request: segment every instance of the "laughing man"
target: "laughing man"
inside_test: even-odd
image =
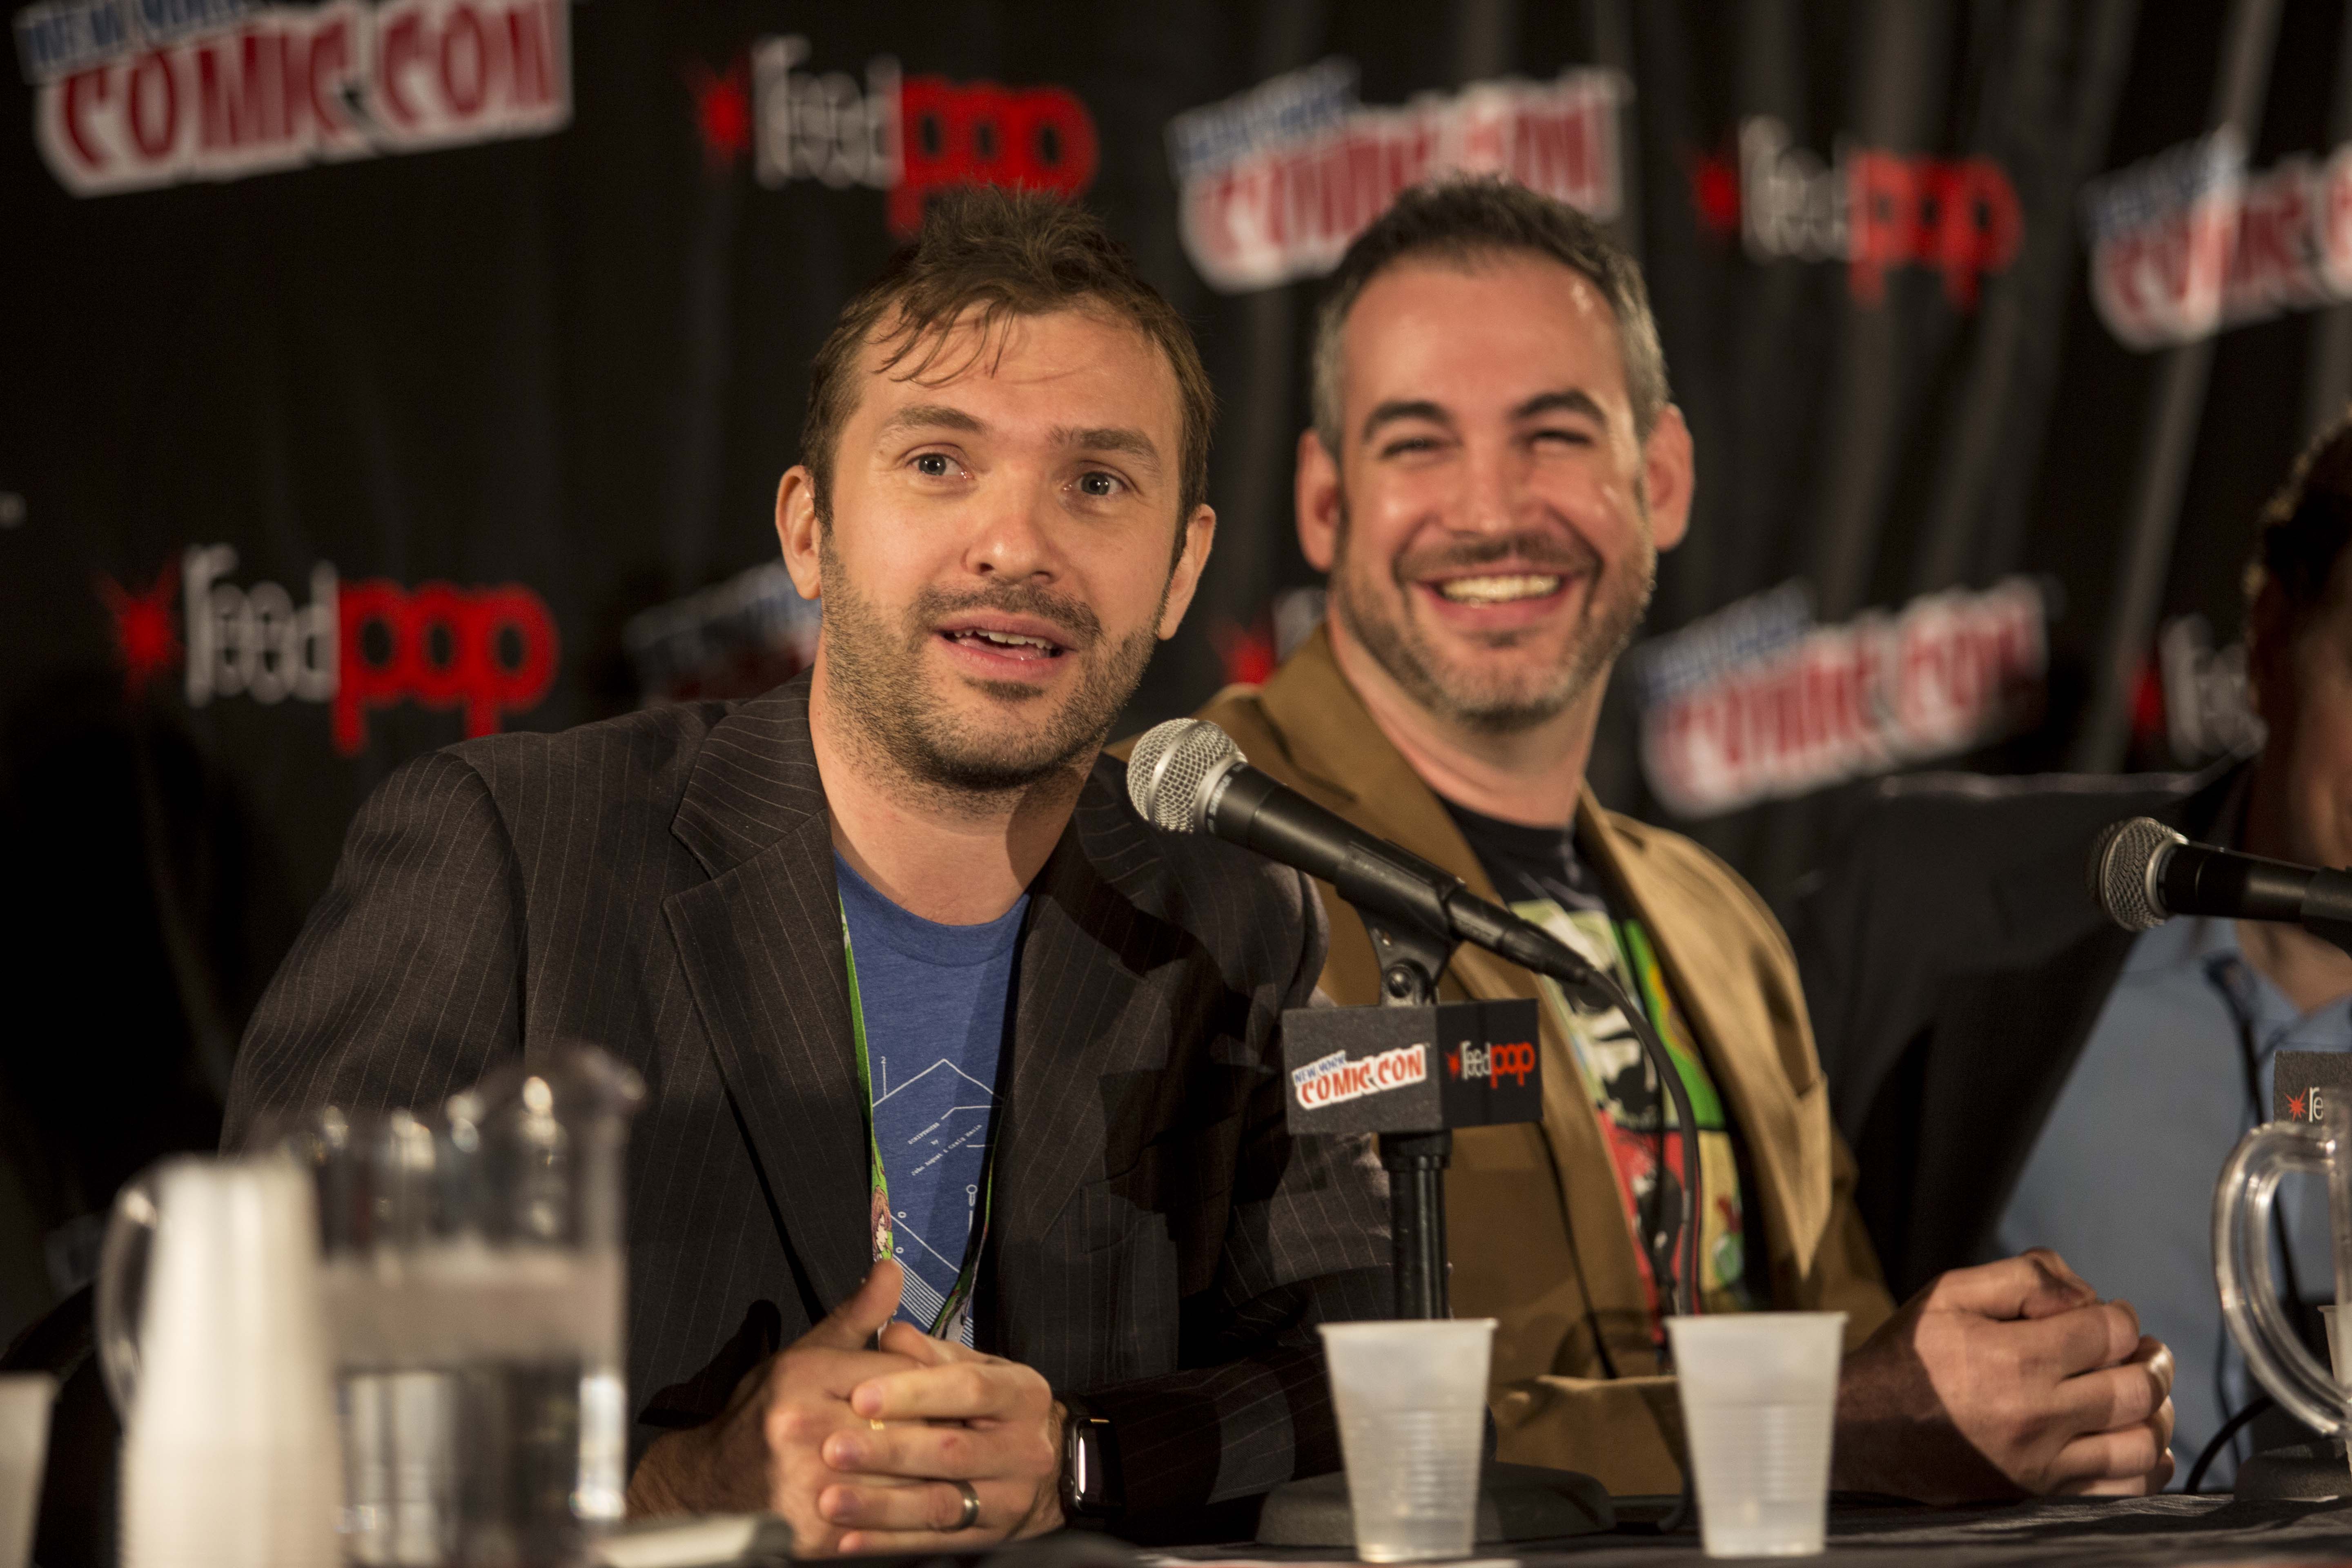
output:
[[[1688,520],[1695,464],[1637,268],[1594,224],[1563,205],[1503,183],[1468,181],[1412,191],[1351,246],[1332,279],[1315,334],[1315,426],[1298,443],[1295,508],[1304,555],[1328,576],[1328,620],[1261,688],[1229,689],[1205,709],[1256,765],[1369,830],[1399,842],[1542,923],[1617,976],[1675,1054],[1699,1126],[1663,1131],[1673,1113],[1622,1016],[1586,1011],[1527,972],[1468,949],[1450,967],[1446,995],[1543,999],[1544,1121],[1457,1132],[1446,1215],[1455,1310],[1498,1319],[1490,1395],[1505,1459],[1581,1468],[1620,1492],[1666,1492],[1680,1485],[1681,1435],[1673,1384],[1664,1373],[1659,1276],[1675,1251],[1680,1140],[1699,1138],[1704,1193],[1701,1310],[1815,1309],[1848,1314],[1834,1484],[1930,1500],[2161,1486],[2168,1473],[2170,1354],[2046,1251],[1946,1274],[1898,1311],[1887,1296],[1853,1202],[1853,1167],[1834,1131],[1789,945],[1765,906],[1736,875],[1689,841],[1601,809],[1582,779],[1609,672],[1647,605],[1658,552],[1677,543]],[[1375,1001],[1379,970],[1360,920],[1322,887],[1334,933],[1322,986],[1344,1005]]]

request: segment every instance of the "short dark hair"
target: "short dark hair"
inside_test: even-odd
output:
[[[2262,512],[2255,550],[2243,576],[2249,607],[2267,585],[2276,583],[2284,595],[2291,620],[2298,621],[2325,600],[2332,577],[2352,535],[2352,406],[2348,408],[2300,455],[2289,479]]]
[[[932,367],[954,326],[977,309],[982,349],[1011,319],[1091,306],[1134,328],[1164,353],[1175,378],[1181,410],[1179,550],[1186,520],[1204,498],[1215,399],[1189,326],[1136,268],[1130,254],[1087,211],[1044,194],[980,187],[950,192],[933,199],[917,240],[895,254],[879,276],[850,300],[814,359],[801,446],[820,519],[829,527],[832,468],[840,433],[857,401],[857,359],[869,340],[893,345],[881,368],[919,377]]]
[[[1601,294],[1615,319],[1636,437],[1646,439],[1670,398],[1663,350],[1639,266],[1594,220],[1569,205],[1498,176],[1446,179],[1406,190],[1386,213],[1351,243],[1328,284],[1315,322],[1313,396],[1316,430],[1335,459],[1339,454],[1341,343],[1346,317],[1372,279],[1398,262],[1426,256],[1458,262],[1521,250],[1557,260],[1587,279]]]

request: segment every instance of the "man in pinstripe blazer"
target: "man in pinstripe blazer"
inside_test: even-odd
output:
[[[470,741],[404,767],[361,812],[334,882],[261,1007],[236,1068],[228,1141],[268,1105],[431,1105],[502,1060],[586,1037],[632,1063],[649,1085],[630,1154],[630,1372],[653,1436],[630,1485],[633,1510],[770,1509],[791,1520],[802,1552],[926,1548],[1040,1531],[1064,1522],[1063,1432],[1074,1410],[1116,1435],[1130,1524],[1161,1532],[1232,1530],[1201,1510],[1338,1464],[1315,1323],[1384,1311],[1386,1240],[1379,1175],[1359,1146],[1289,1142],[1279,1086],[1278,1015],[1307,1001],[1325,958],[1327,922],[1303,879],[1211,840],[1155,835],[1127,809],[1119,765],[1097,755],[1158,638],[1173,634],[1207,555],[1214,518],[1202,501],[1211,395],[1187,330],[1087,216],[1043,199],[974,194],[937,211],[918,244],[851,305],[814,365],[803,458],[780,487],[777,524],[789,569],[824,611],[814,671],[756,701],[662,709],[563,733]],[[895,1321],[902,1278],[885,1244],[893,1203],[863,1063],[877,1027],[920,1036],[932,1019],[886,1022],[845,961],[850,879],[916,928],[1016,923],[1009,1005],[935,1023],[999,1046],[988,1201],[975,1205],[966,1260],[973,1349]]]

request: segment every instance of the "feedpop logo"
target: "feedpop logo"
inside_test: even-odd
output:
[[[110,616],[129,695],[136,699],[154,679],[184,662],[184,693],[192,709],[239,695],[268,707],[289,699],[330,705],[331,742],[338,755],[357,756],[367,744],[366,713],[411,700],[427,708],[461,710],[468,738],[495,733],[507,715],[528,711],[545,698],[559,667],[560,639],[553,616],[540,595],[520,584],[472,587],[431,581],[411,589],[384,579],[342,582],[331,563],[313,566],[308,604],[298,605],[285,585],[266,581],[242,585],[226,580],[238,562],[234,546],[192,545],[145,589],[128,590],[101,575],[96,588]],[[173,598],[181,599],[185,641],[173,616]]]
[[[990,185],[1042,191],[1073,201],[1090,188],[1100,159],[1096,121],[1083,100],[1068,89],[1052,85],[1009,87],[988,81],[956,81],[932,74],[904,75],[895,58],[878,55],[867,62],[863,84],[845,71],[811,71],[813,50],[808,37],[797,34],[756,38],[748,55],[721,72],[690,63],[686,69],[706,154],[715,167],[731,166],[748,149],[757,182],[772,190],[806,180],[837,189],[860,186],[883,192],[887,227],[901,241],[916,235],[931,195],[959,186]]]
[[[1510,1078],[1517,1088],[1525,1088],[1528,1077],[1537,1069],[1536,1048],[1531,1041],[1496,1042],[1483,1046],[1467,1041],[1445,1053],[1447,1075],[1457,1081],[1485,1082],[1491,1086]]]

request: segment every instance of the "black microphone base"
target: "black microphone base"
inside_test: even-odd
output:
[[[1608,1492],[1594,1478],[1577,1472],[1488,1461],[1482,1471],[1474,1544],[1517,1543],[1565,1538],[1611,1530],[1616,1521]],[[1257,1542],[1272,1546],[1353,1549],[1353,1518],[1344,1473],[1334,1473],[1286,1483],[1268,1495],[1261,1513]]]
[[[2265,1450],[2249,1458],[2238,1470],[2232,1494],[2239,1500],[2326,1501],[2352,1497],[2352,1464],[2342,1438],[2329,1438]]]

